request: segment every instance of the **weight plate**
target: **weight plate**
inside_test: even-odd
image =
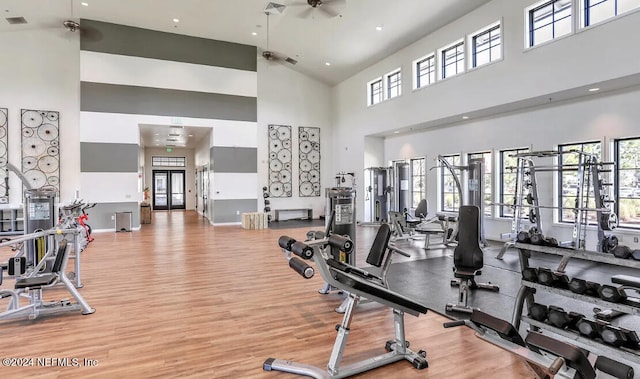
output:
[[[270,140],[269,151],[275,152],[278,152],[282,147],[281,141],[277,140],[272,140],[271,142]]]
[[[45,173],[52,173],[58,170],[59,166],[58,159],[52,156],[44,156],[38,160],[38,168]]]
[[[282,164],[279,160],[275,159],[270,162],[270,167],[271,171],[280,171],[282,168]]]
[[[36,168],[38,160],[37,157],[33,157],[29,156],[28,157],[24,157],[22,160],[22,169],[23,171],[30,170]]]
[[[291,134],[290,127],[288,126],[281,126],[278,130],[278,135],[280,140],[284,140],[291,139]]]
[[[616,214],[612,212],[610,213],[605,213],[601,214],[600,225],[602,230],[614,230],[618,225],[618,219]]]
[[[302,160],[300,163],[300,170],[303,171],[309,171],[312,169],[313,165],[307,160]]]
[[[59,184],[59,180],[58,176],[51,176],[47,178],[47,183],[50,185],[57,186]]]
[[[50,122],[57,121],[59,117],[59,114],[60,113],[51,111],[52,112],[47,112],[46,115],[47,120],[52,121]]]
[[[283,183],[287,183],[291,181],[291,177],[289,172],[285,170],[281,170],[279,174],[279,181]]]
[[[289,150],[283,149],[279,151],[277,155],[279,160],[284,163],[286,162],[290,162],[291,160],[291,153]]]
[[[45,185],[47,181],[46,175],[41,171],[37,170],[29,170],[24,173],[24,175],[30,183],[32,188],[39,188]]]
[[[308,153],[312,151],[312,145],[310,142],[306,141],[302,141],[300,144],[300,152],[304,153]]]
[[[26,110],[28,111],[23,111],[22,116],[22,125],[28,127],[32,127],[30,128],[41,126],[44,121],[43,116],[40,112],[32,110]]]
[[[25,137],[30,137],[34,136],[35,132],[35,129],[31,128],[23,128],[22,131],[22,136]]]
[[[58,131],[57,127],[49,123],[45,123],[38,128],[37,133],[39,137],[43,140],[47,141],[51,141],[58,138]]]
[[[24,155],[29,156],[39,156],[43,154],[46,150],[46,146],[44,142],[39,139],[35,137],[23,139],[22,144],[22,150]]]
[[[300,195],[303,196],[311,196],[313,193],[313,185],[309,182],[304,182],[300,184]]]

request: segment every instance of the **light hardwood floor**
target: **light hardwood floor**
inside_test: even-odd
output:
[[[133,233],[99,233],[82,255],[83,281],[85,286],[80,291],[96,312],[91,315],[71,314],[34,320],[0,321],[0,357],[49,358],[77,358],[98,361],[95,367],[0,367],[0,378],[148,378],[152,377],[237,378],[294,378],[288,374],[262,371],[262,362],[269,357],[291,360],[326,367],[336,334],[334,327],[342,318],[332,310],[342,301],[338,294],[320,295],[316,291],[323,285],[320,276],[305,280],[290,270],[277,244],[277,238],[284,234],[303,239],[307,229],[267,230],[244,230],[239,226],[211,226],[193,212],[155,212],[153,223]],[[430,367],[418,372],[406,360],[359,376],[365,378],[527,378],[532,376],[522,363],[511,355],[476,338],[469,328],[442,329],[445,318],[432,312],[420,317],[406,316],[406,333],[413,349],[426,349]],[[389,309],[375,304],[368,304],[357,308],[345,354],[345,363],[384,352],[384,342],[393,337],[393,319]],[[70,296],[57,290],[48,290],[45,297],[53,299]],[[0,257],[5,261],[8,253],[2,250]],[[13,284],[8,280],[2,288]]]

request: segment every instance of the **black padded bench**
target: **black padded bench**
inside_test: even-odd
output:
[[[280,212],[306,212],[306,218],[303,216],[295,219],[305,219],[312,220],[313,218],[313,210],[310,208],[297,208],[295,209],[275,209],[274,212],[274,217],[273,221],[279,221],[280,216]]]

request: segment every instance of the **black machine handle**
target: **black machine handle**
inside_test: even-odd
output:
[[[604,356],[598,356],[595,363],[595,368],[616,378],[634,378],[634,368],[623,363],[616,361]]]
[[[288,236],[281,236],[278,241],[278,245],[282,248],[288,251],[291,251],[291,247],[296,241],[296,240]]]
[[[296,257],[292,257],[289,261],[289,267],[306,279],[310,279],[314,276],[315,272],[313,268],[303,261]]]
[[[449,328],[461,326],[466,325],[465,320],[457,320],[453,321],[445,322],[443,325],[444,328]]]
[[[312,248],[305,243],[300,241],[295,241],[291,246],[291,247],[290,251],[294,254],[304,259],[310,259],[312,258],[314,253]]]
[[[351,241],[349,237],[333,234],[328,237],[328,244],[338,249],[347,253],[351,252],[353,248],[353,241]]]

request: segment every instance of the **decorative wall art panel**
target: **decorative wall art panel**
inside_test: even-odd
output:
[[[21,114],[22,158],[22,172],[31,184],[32,188],[53,187],[59,193],[59,184],[60,170],[59,159],[60,155],[59,150],[59,112],[54,111],[28,110],[22,109]]]
[[[291,126],[279,125],[268,125],[269,151],[269,191],[272,197],[276,198],[283,197],[292,197],[292,143]]]
[[[7,170],[8,156],[8,108],[0,108],[0,204],[5,204],[9,203],[8,189],[5,181],[8,174]]]
[[[317,197],[321,196],[320,179],[320,128],[316,127],[298,127],[299,145],[299,187],[300,197]]]

